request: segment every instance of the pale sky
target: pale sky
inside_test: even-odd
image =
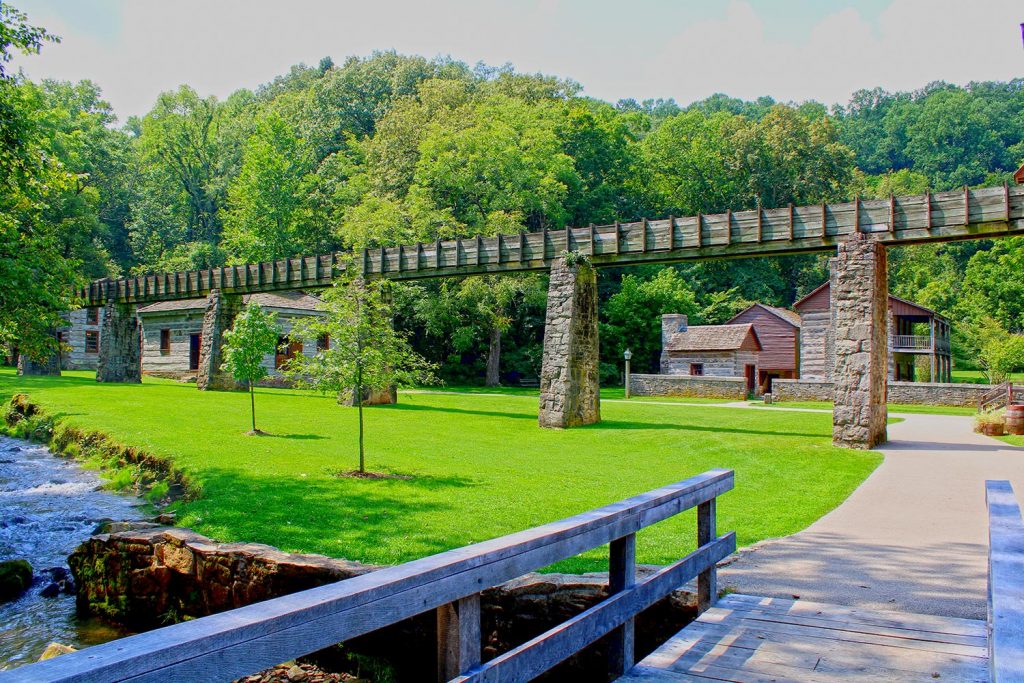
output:
[[[1024,76],[1024,54],[1020,25],[1024,20],[1024,0],[433,0],[10,0],[13,5],[64,40],[44,47],[42,55],[15,59],[31,78],[90,79],[99,84],[121,119],[148,112],[159,93],[187,82],[201,94],[224,98],[235,89],[263,84],[300,61],[314,65],[327,54],[340,64],[346,56],[387,49],[430,57],[448,55],[468,63],[511,64],[518,70],[571,78],[583,84],[586,94],[603,99],[673,97],[682,105],[718,92],[747,99],[767,94],[783,101],[845,102],[854,90],[878,86],[891,90],[915,89],[937,79],[962,84],[975,80],[1004,80]]]

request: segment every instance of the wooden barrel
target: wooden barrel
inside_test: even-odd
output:
[[[1007,407],[1005,415],[1006,433],[1013,435],[1024,435],[1024,405],[1011,405]]]

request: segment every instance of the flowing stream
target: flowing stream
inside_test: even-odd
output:
[[[53,456],[46,447],[0,436],[0,559],[26,559],[32,564],[36,581],[20,598],[0,605],[0,670],[16,667],[36,660],[47,645],[54,641],[79,648],[121,637],[122,632],[97,620],[76,617],[74,596],[63,593],[56,597],[42,597],[39,592],[51,582],[46,569],[67,567],[66,558],[78,545],[89,537],[97,525],[106,520],[125,521],[142,519],[140,499],[99,490],[103,482],[98,473],[83,468],[72,461]]]

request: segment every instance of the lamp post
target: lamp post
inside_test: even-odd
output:
[[[632,355],[631,349],[627,348],[624,352],[623,356],[625,361],[625,399],[630,399],[630,362]]]

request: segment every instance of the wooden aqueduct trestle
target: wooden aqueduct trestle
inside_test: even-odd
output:
[[[731,212],[548,231],[451,240],[366,250],[355,261],[366,277],[400,280],[544,270],[551,270],[541,378],[540,425],[548,427],[570,427],[599,421],[596,268],[719,258],[735,258],[833,251],[831,296],[836,318],[834,440],[838,446],[869,448],[885,440],[887,343],[885,338],[886,282],[886,247],[932,242],[989,238],[1024,232],[1024,188],[1006,186],[852,202]],[[95,281],[79,293],[84,306],[107,306],[100,353],[99,381],[139,381],[141,374],[134,305],[158,301],[203,297],[208,299],[200,361],[199,388],[215,388],[226,379],[219,375],[221,333],[230,326],[241,294],[328,287],[346,262],[341,253],[238,266]],[[587,259],[565,259],[566,252],[576,252]]]

